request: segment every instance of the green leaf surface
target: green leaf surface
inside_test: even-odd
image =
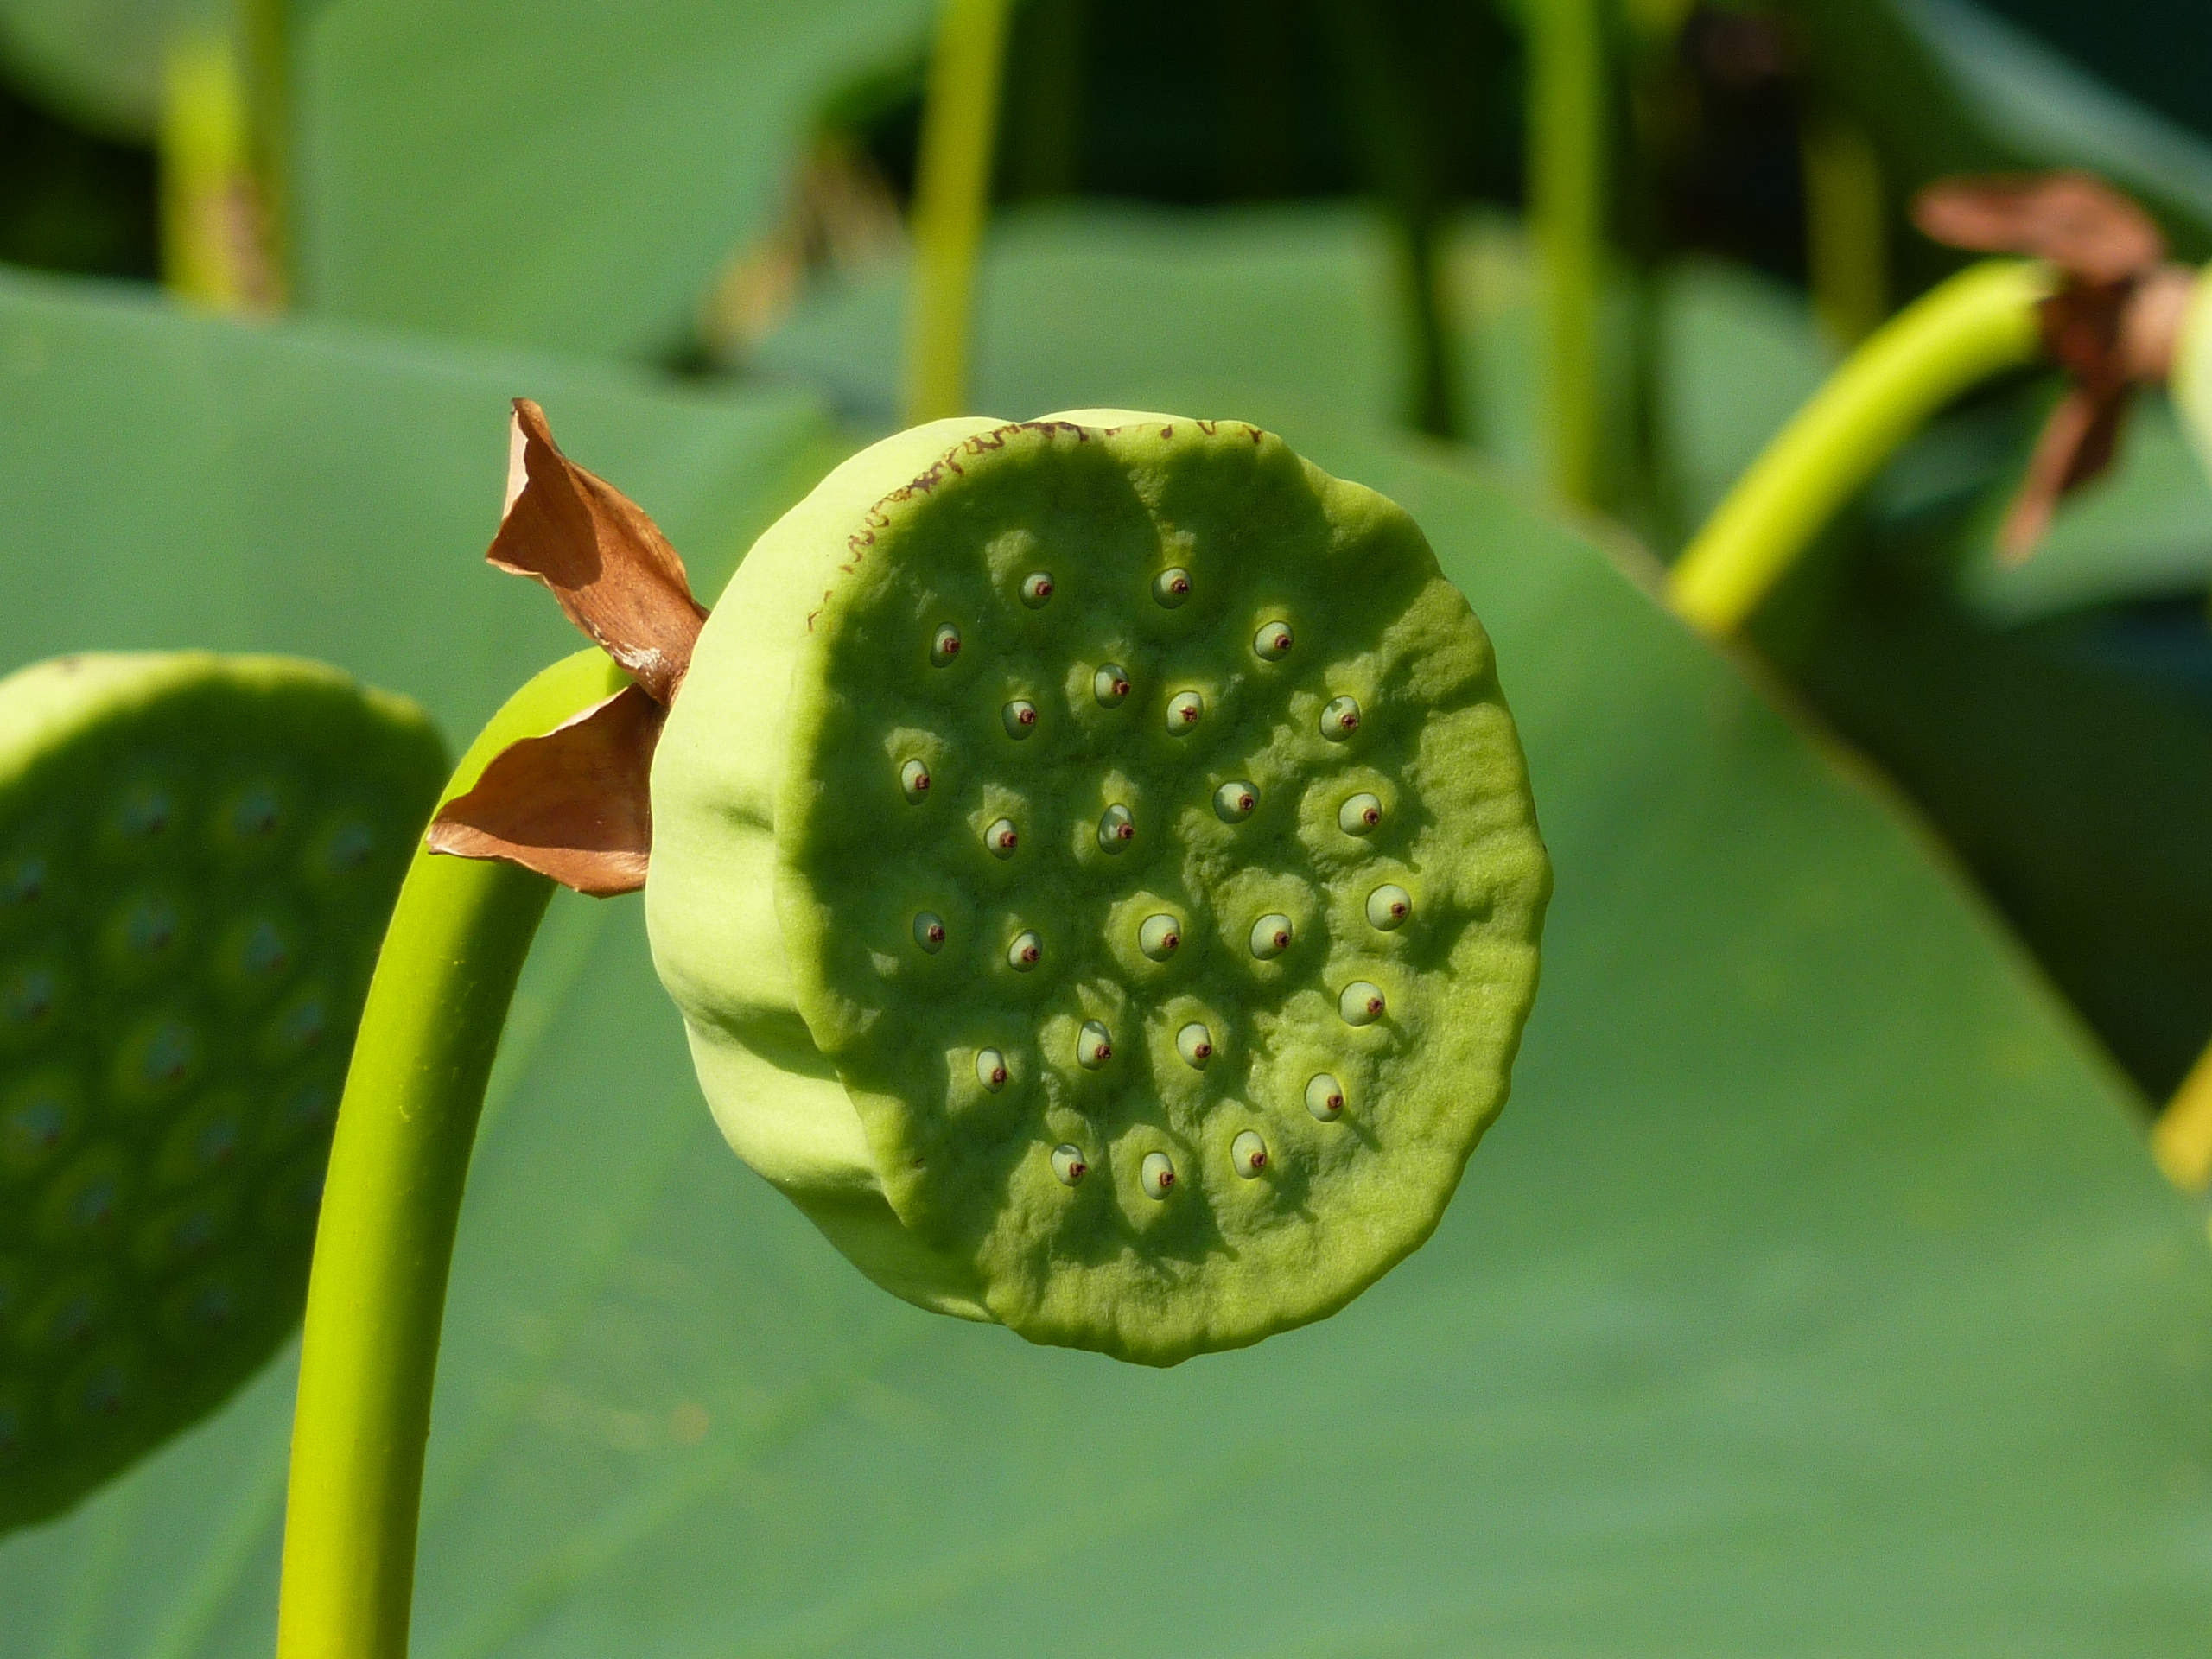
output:
[[[1326,468],[1390,493],[1419,518],[1496,637],[1558,874],[1544,981],[1510,1104],[1431,1244],[1334,1320],[1161,1375],[918,1313],[877,1292],[724,1149],[703,1109],[632,900],[557,905],[505,1052],[463,1219],[426,1496],[416,1649],[420,1656],[1556,1653],[2195,1654],[2212,1610],[2212,1270],[2197,1218],[2152,1173],[2120,1087],[1908,824],[1656,606],[1611,556],[1445,452],[1300,419],[1287,432]],[[460,716],[554,645],[550,605],[475,565],[498,477],[497,383],[550,365],[446,365],[333,335],[257,334],[10,287],[0,299],[0,448],[13,501],[37,474],[71,471],[20,517],[58,556],[0,563],[0,635],[16,656],[134,628],[315,649]],[[222,1414],[67,1520],[0,1548],[0,1644],[12,1656],[265,1654],[270,1638],[289,1373],[278,1367]],[[635,490],[699,564],[805,435],[804,420],[577,386],[547,401],[573,453]],[[282,404],[251,449],[215,445],[240,402]],[[251,572],[270,601],[250,607],[177,569]],[[999,360],[1051,406],[1082,394],[1036,364]],[[1245,401],[1227,378],[1181,387],[1195,410]],[[26,339],[70,365],[23,388]]]
[[[327,315],[510,343],[636,359],[670,353],[688,344],[716,270],[779,211],[791,165],[822,100],[847,82],[912,59],[934,9],[931,0],[812,0],[803,7],[752,0],[663,0],[652,5],[531,4],[523,0],[333,0],[306,35],[301,76],[302,278],[307,304]]]

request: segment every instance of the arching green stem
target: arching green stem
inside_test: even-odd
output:
[[[518,975],[553,889],[550,880],[516,867],[417,851],[404,883],[368,996],[336,1127],[310,1279],[285,1529],[277,1651],[281,1659],[398,1659],[406,1650],[419,1500],[434,1374],[457,1217],[486,1084]],[[442,798],[465,792],[495,754],[518,738],[545,733],[626,683],[603,653],[588,649],[540,672],[494,716],[462,759]]]
[[[2036,361],[2041,349],[2037,308],[2054,281],[2046,267],[2019,262],[1987,262],[1968,269],[1931,291],[1873,334],[1775,438],[1692,542],[1673,569],[1667,591],[1674,608],[1700,628],[1718,638],[1736,632],[1822,529],[1897,448],[1957,396],[1998,372]]]
[[[1542,277],[1546,461],[1552,486],[1570,499],[1588,503],[1597,495],[1601,439],[1599,358],[1608,131],[1607,65],[1605,35],[1597,0],[1528,0],[1524,9],[1530,70],[1528,103],[1530,217]]]
[[[912,218],[913,285],[906,351],[906,417],[910,425],[965,413],[975,271],[988,208],[1002,64],[1012,0],[946,0],[931,54],[926,89]]]

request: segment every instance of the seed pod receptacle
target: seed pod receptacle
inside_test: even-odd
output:
[[[657,966],[684,1014],[704,1091],[729,1142],[880,1283],[919,1305],[1151,1363],[1244,1344],[1334,1311],[1427,1238],[1504,1095],[1535,982],[1549,870],[1487,637],[1407,514],[1376,493],[1331,478],[1255,427],[1101,410],[1025,423],[944,421],[893,437],[846,462],[758,542],[707,623],[654,761],[647,913]],[[1353,1106],[1325,1122],[1306,1109],[1309,1080],[1338,1076]],[[1414,900],[1402,927],[1374,926],[1367,899],[1386,883]],[[1339,1012],[1348,987],[1377,987],[1386,1013],[1357,1025]],[[1372,830],[1342,827],[1355,798],[1387,807]],[[982,1088],[975,1056],[1003,1056],[1006,1083]],[[1090,1065],[1083,1033],[1111,1032],[1111,1056]],[[938,949],[914,943],[921,914],[943,923]],[[1139,830],[1125,841],[1101,835],[1117,808]],[[931,780],[924,797],[901,783],[916,760]],[[1187,1055],[1193,1025],[1210,1036],[1204,1065]]]

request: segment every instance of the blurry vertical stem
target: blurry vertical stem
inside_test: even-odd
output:
[[[1607,60],[1599,0],[1524,0],[1529,68],[1528,137],[1530,217],[1541,273],[1546,458],[1550,483],[1566,499],[1587,503],[1597,499],[1601,448],[1600,342],[1607,136]]]
[[[2047,268],[2033,264],[1991,261],[1970,267],[1921,298],[1869,338],[1773,440],[1702,528],[1673,569],[1667,590],[1674,608],[1709,635],[1735,633],[1824,527],[1902,443],[1956,397],[1996,373],[2037,361],[2042,349],[2037,308],[2055,280]]]
[[[966,413],[975,273],[988,212],[1004,52],[1012,0],[944,0],[932,49],[925,92],[912,218],[914,252],[913,286],[906,354],[906,419],[913,423]]]
[[[279,219],[285,113],[285,15],[283,0],[238,0],[233,14],[218,14],[180,28],[164,50],[160,137],[162,261],[166,285],[182,296],[227,311],[269,311],[284,300]]]
[[[380,952],[342,1098],[317,1231],[306,1313],[284,1537],[277,1646],[278,1659],[399,1659],[406,1653],[422,1477],[436,1358],[457,1217],[486,1081],[522,964],[553,890],[550,880],[515,866],[432,855],[417,847]],[[626,683],[607,657],[588,649],[542,671],[503,706],[464,756],[441,800],[462,793],[508,742],[546,732]]]
[[[1443,194],[1420,117],[1417,94],[1403,56],[1389,35],[1388,21],[1374,0],[1323,0],[1320,7],[1353,131],[1373,188],[1390,213],[1397,246],[1401,294],[1412,370],[1408,416],[1415,428],[1440,437],[1459,434],[1452,329],[1446,301],[1442,262]]]
[[[1878,327],[1887,311],[1886,209],[1878,157],[1865,129],[1841,114],[1815,106],[1804,116],[1799,133],[1804,194],[1808,265],[1815,312],[1824,327],[1839,347],[1853,347]]]

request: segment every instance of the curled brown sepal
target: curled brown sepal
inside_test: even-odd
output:
[[[432,852],[516,863],[588,895],[604,897],[635,891],[645,885],[651,845],[650,767],[666,710],[634,683],[542,736],[519,740],[497,754],[468,791],[447,803],[433,821],[427,841]]]
[[[2115,457],[2135,383],[2163,380],[2170,369],[2191,277],[2180,268],[2163,264],[2166,244],[2158,226],[2138,206],[2088,173],[2064,172],[2034,175],[1997,175],[1942,180],[1921,191],[1914,204],[1914,222],[1932,239],[1970,251],[2022,255],[2044,260],[2060,271],[2061,283],[2038,308],[2044,351],[2067,375],[2069,385],[2039,434],[2024,476],[1999,533],[1999,551],[2014,563],[2028,556],[2047,530],[2062,496],[2106,472]]]
[[[550,591],[570,620],[631,675],[634,683],[545,735],[518,741],[493,759],[472,789],[440,809],[426,838],[432,852],[514,862],[588,894],[607,896],[638,890],[645,884],[651,847],[650,771],[663,721],[683,683],[706,613],[692,596],[683,562],[642,509],[600,478],[568,461],[554,443],[541,408],[528,399],[514,400],[505,509],[486,558],[498,568],[538,581]]]
[[[502,569],[543,582],[575,625],[607,652],[656,702],[667,708],[677,695],[707,611],[692,597],[683,562],[645,512],[611,485],[564,457],[554,443],[541,408],[530,399],[513,402],[506,509],[486,558]]]

